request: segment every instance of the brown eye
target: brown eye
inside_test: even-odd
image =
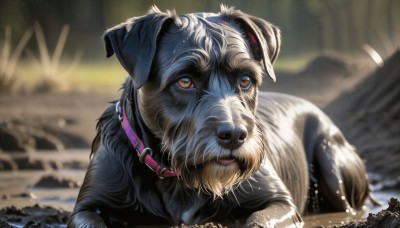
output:
[[[185,77],[181,77],[177,82],[178,86],[184,89],[189,89],[194,87],[193,82],[191,78],[187,76],[183,76]]]
[[[243,75],[240,80],[240,86],[241,90],[246,91],[250,89],[252,85],[252,81],[250,76],[246,75]]]

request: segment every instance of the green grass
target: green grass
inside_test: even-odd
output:
[[[110,60],[111,61],[95,62],[81,62],[77,68],[73,70],[70,74],[62,76],[63,75],[54,75],[55,79],[67,85],[67,91],[97,92],[108,93],[113,93],[119,89],[125,78],[128,74],[126,72],[118,62]],[[41,66],[33,62],[22,62],[16,73],[18,76],[18,87],[27,92],[31,92],[39,82],[43,79]],[[63,64],[61,61],[60,67],[62,70]]]
[[[294,57],[287,57],[279,58],[279,56],[277,60],[274,64],[274,68],[275,70],[286,71],[290,71],[294,72],[299,71],[305,68],[310,61],[317,55],[315,54],[307,54],[302,56]]]
[[[108,61],[106,62],[99,62],[83,63],[67,78],[67,82],[69,83],[71,87],[83,91],[91,91],[106,92],[107,90],[111,90],[110,93],[120,88],[125,79],[128,74],[123,68],[117,61]]]

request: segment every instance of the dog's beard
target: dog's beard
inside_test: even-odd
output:
[[[243,176],[238,163],[233,163],[227,166],[222,166],[218,164],[214,161],[206,164],[199,170],[195,170],[194,173],[199,172],[193,176],[189,171],[188,175],[192,175],[186,179],[191,182],[190,185],[197,189],[201,190],[204,192],[211,194],[215,197],[220,197],[226,192],[230,190],[243,179]]]
[[[164,149],[170,153],[172,169],[178,174],[178,178],[182,181],[189,187],[213,196],[214,198],[221,197],[228,192],[232,190],[252,174],[258,170],[264,155],[264,146],[261,134],[258,132],[250,138],[239,148],[231,152],[222,148],[216,143],[210,142],[209,134],[202,134],[195,136],[197,140],[191,141],[186,137],[177,137],[164,145],[168,145],[171,147]],[[220,159],[235,160],[225,164],[218,161]],[[227,156],[226,154],[233,154]]]

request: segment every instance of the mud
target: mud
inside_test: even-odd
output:
[[[183,224],[181,226],[173,227],[176,228],[227,228],[227,226],[223,226],[223,225],[218,223],[216,224],[215,224],[211,222],[212,223],[208,223],[201,225],[197,225],[187,226]]]
[[[13,225],[17,225],[27,227],[50,227],[48,226],[56,227],[65,226],[70,212],[68,212],[50,207],[45,207],[37,205],[28,207],[18,208],[12,206],[0,210],[0,227],[13,227]],[[347,228],[382,227],[400,227],[400,203],[399,199],[393,198],[388,202],[388,208],[377,213],[370,213],[367,218],[357,222],[351,222],[348,224],[341,226],[332,226],[335,227]],[[173,228],[213,228],[236,227],[241,227],[241,224],[223,224],[210,222],[205,224],[188,226],[186,225],[176,226]]]
[[[388,208],[377,213],[376,214],[370,213],[369,214],[365,221],[360,222],[356,223],[352,222],[346,225],[340,227],[343,228],[362,228],[367,227],[371,228],[380,227],[392,227],[390,228],[400,227],[400,203],[399,199],[391,198],[389,202],[388,203]]]
[[[17,225],[19,226],[35,228],[44,227],[56,227],[65,226],[68,219],[70,213],[65,211],[60,210],[50,207],[45,207],[41,206],[37,205],[26,207],[20,208],[20,209],[13,206],[5,208],[0,211],[0,227],[13,227]]]

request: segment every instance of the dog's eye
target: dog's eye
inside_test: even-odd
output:
[[[194,88],[193,82],[191,78],[187,76],[186,76],[179,78],[177,82],[178,86],[184,89],[187,89]]]
[[[248,90],[249,90],[252,85],[252,80],[250,76],[248,75],[243,75],[240,80],[240,86],[241,90],[247,91]]]

